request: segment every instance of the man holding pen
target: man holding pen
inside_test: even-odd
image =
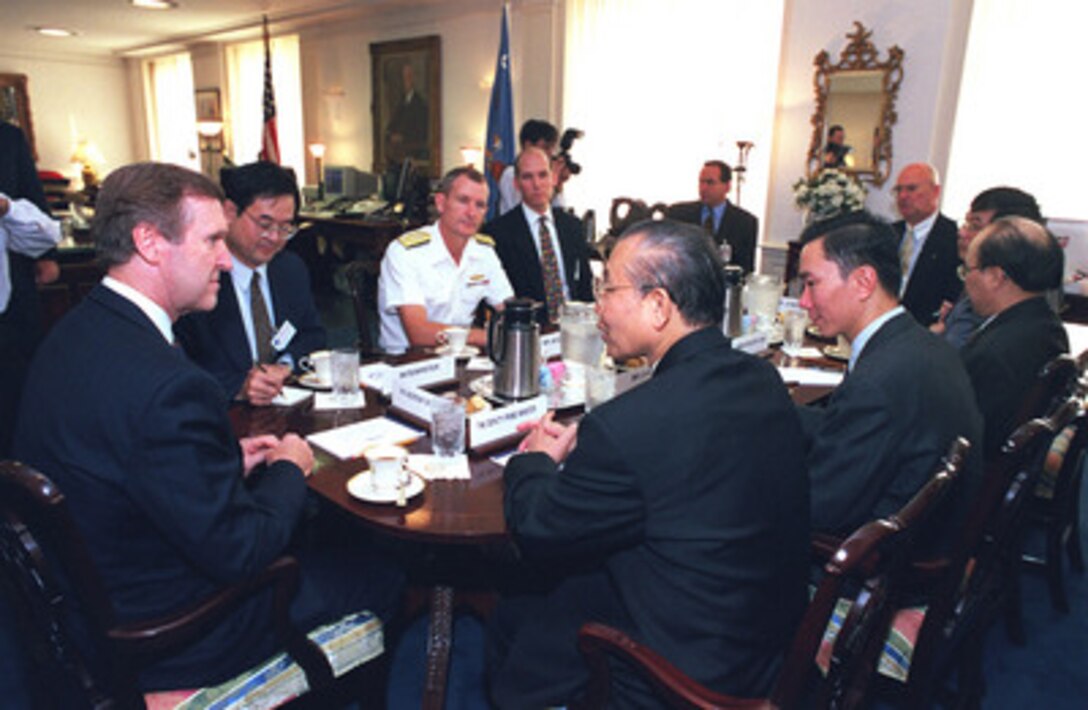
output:
[[[179,341],[193,360],[219,380],[229,396],[266,406],[281,391],[283,384],[303,355],[325,347],[326,337],[318,315],[305,265],[297,255],[282,249],[297,231],[298,186],[293,174],[276,164],[260,162],[221,171],[221,182],[225,195],[224,210],[230,226],[226,239],[233,268],[220,276],[221,295],[214,311],[190,314],[174,326]]]

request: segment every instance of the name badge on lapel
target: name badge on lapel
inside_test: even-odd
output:
[[[271,340],[272,347],[275,351],[280,352],[285,351],[297,332],[297,330],[290,321],[285,321],[278,330]]]

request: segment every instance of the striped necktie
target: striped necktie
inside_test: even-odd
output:
[[[909,275],[911,263],[915,248],[915,235],[913,227],[907,226],[903,239],[901,243],[899,252],[902,280],[900,294],[904,293]]]
[[[545,294],[549,320],[554,323],[558,321],[560,307],[563,301],[563,290],[557,256],[548,226],[548,216],[541,216],[539,220],[539,235],[541,262],[543,274]]]
[[[250,287],[250,301],[256,346],[258,363],[269,363],[273,361],[274,353],[272,344],[273,330],[269,313],[261,288],[261,274],[257,271],[253,271]]]

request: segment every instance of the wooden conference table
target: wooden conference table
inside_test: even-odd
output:
[[[315,493],[371,530],[437,551],[432,557],[439,558],[452,551],[484,548],[505,549],[509,542],[503,511],[502,467],[490,459],[489,454],[470,453],[471,480],[429,481],[424,491],[402,507],[358,501],[347,492],[347,480],[368,467],[363,458],[339,460],[315,447],[316,465],[308,484]],[[240,403],[231,410],[232,425],[239,437],[268,433],[280,435],[290,432],[306,435],[389,413],[388,400],[367,389],[365,409],[314,412],[311,399],[292,407],[251,407]],[[457,581],[439,573],[429,590],[429,624],[423,708],[437,710],[443,707],[452,635],[452,625]],[[843,369],[843,363],[824,358],[811,361],[791,362],[777,347],[763,354],[777,365],[791,364],[837,370]],[[828,395],[832,387],[799,385],[789,387],[794,401],[803,404],[814,402]],[[466,370],[464,361],[457,365],[458,389],[467,394],[469,382],[485,373]],[[431,444],[426,434],[407,448],[414,453],[431,453]],[[464,599],[479,612],[486,612],[472,596]],[[569,418],[577,418],[581,411],[570,411]],[[417,359],[424,355],[418,353],[407,357]]]

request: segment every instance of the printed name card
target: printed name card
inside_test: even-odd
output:
[[[469,435],[473,449],[517,434],[517,426],[524,422],[532,422],[541,418],[547,412],[547,396],[542,395],[520,402],[503,406],[492,410],[479,412],[468,417]]]
[[[441,398],[437,395],[431,393],[418,387],[407,385],[402,381],[398,381],[392,396],[392,406],[425,422],[430,422],[432,404]]]
[[[424,386],[455,379],[456,373],[455,360],[452,356],[430,359],[419,362],[406,363],[395,368],[399,384],[403,386]]]
[[[561,334],[557,332],[541,335],[540,339],[541,357],[542,361],[547,361],[561,356]]]
[[[385,363],[377,362],[359,367],[359,377],[362,384],[370,388],[378,391],[388,396],[392,393],[394,384],[396,381],[396,373],[393,367]]]
[[[731,343],[732,348],[751,354],[756,355],[768,348],[767,335],[758,331],[732,338]]]

